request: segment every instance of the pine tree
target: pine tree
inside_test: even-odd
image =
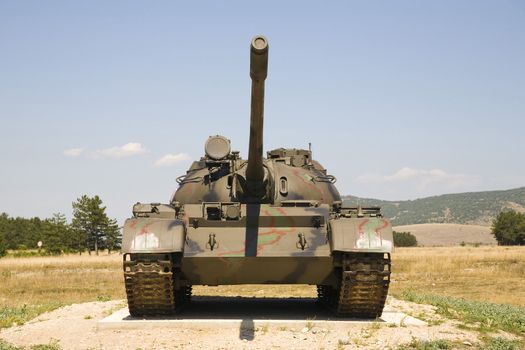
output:
[[[72,244],[78,251],[80,256],[85,249],[89,249],[88,244],[88,237],[90,233],[90,229],[91,227],[90,222],[89,207],[88,209],[90,198],[84,195],[76,200],[77,201],[72,204],[73,208],[73,217],[71,226],[72,230]]]
[[[117,222],[115,219],[110,219],[107,225],[106,232],[106,248],[108,249],[108,253],[109,255],[111,251],[117,250],[121,248],[122,238]]]
[[[66,247],[65,243],[70,231],[65,217],[63,214],[57,213],[52,215],[53,217],[44,221],[42,227],[42,237],[43,245],[46,250],[49,254],[56,255],[61,254]]]
[[[93,249],[98,256],[99,250],[106,247],[108,239],[108,232],[111,237],[109,239],[114,250],[119,245],[118,228],[115,220],[110,220],[105,211],[106,207],[102,205],[102,200],[96,195],[91,198],[84,194],[73,203],[73,218],[72,225],[80,247],[87,247],[90,255]],[[82,238],[84,238],[83,246],[81,243]]]

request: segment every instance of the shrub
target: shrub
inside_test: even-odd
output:
[[[413,247],[417,246],[417,240],[415,236],[409,232],[399,232],[393,231],[394,245],[400,247]]]
[[[492,233],[495,237],[499,245],[525,245],[525,214],[511,210],[502,212],[493,220],[492,227]]]

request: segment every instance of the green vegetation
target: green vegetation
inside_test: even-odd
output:
[[[29,247],[37,248],[37,243],[42,237],[42,220],[36,217],[30,219],[18,218],[11,218],[5,213],[0,214],[0,241],[1,239],[6,249],[21,249]]]
[[[492,233],[500,245],[525,245],[525,214],[519,213],[513,210],[502,212],[493,220],[492,229]]]
[[[0,339],[0,350],[60,350],[61,348],[57,341],[53,341],[48,344],[41,344],[35,345],[28,347],[20,347],[12,345]]]
[[[59,302],[50,302],[50,303],[35,305],[24,305],[21,307],[8,307],[6,306],[0,309],[0,329],[10,327],[14,325],[21,325],[30,320],[43,313],[48,312],[63,306],[63,304]],[[0,346],[0,350],[2,349]]]
[[[455,341],[456,342],[442,339],[425,341],[414,339],[410,343],[399,346],[396,350],[430,350],[453,349],[471,349],[473,345],[468,345]],[[488,338],[484,339],[484,344],[479,344],[474,348],[481,350],[518,350],[522,349],[522,342],[518,340],[512,340],[500,337],[495,338]]]
[[[519,211],[525,211],[525,187],[501,191],[492,191],[449,194],[405,201],[388,201],[350,196],[343,197],[345,206],[354,206],[359,204],[363,206],[381,206],[385,216],[392,219],[393,225],[402,225],[426,223],[449,223],[490,225],[491,221],[501,212],[512,209]]]
[[[2,234],[0,232],[0,258],[5,255],[7,251],[7,247],[5,243],[5,241]]]
[[[416,247],[418,243],[417,244],[417,240],[415,236],[409,232],[399,232],[393,231],[394,246],[399,247]]]
[[[73,214],[72,227],[75,237],[74,242],[78,247],[79,251],[88,248],[88,252],[94,250],[98,256],[99,249],[108,249],[108,251],[119,249],[121,241],[120,234],[116,220],[107,218],[106,207],[102,206],[102,201],[98,196],[90,197],[83,195],[73,204]]]
[[[396,350],[433,350],[448,349],[452,349],[452,345],[449,341],[440,339],[436,340],[428,341],[424,341],[413,339],[410,343],[403,345],[399,346]]]
[[[517,340],[510,340],[505,338],[499,337],[495,338],[491,338],[487,340],[485,345],[481,347],[481,350],[519,350],[523,349],[522,345],[524,345],[521,341]]]
[[[69,243],[72,232],[70,228],[67,224],[64,214],[54,214],[52,218],[44,220],[42,223],[42,241],[45,242],[45,248],[48,253],[52,255],[60,255],[62,251],[67,249],[67,247],[71,245],[67,243]]]
[[[481,331],[494,331],[501,330],[519,334],[525,333],[525,308],[516,306],[475,301],[471,301],[459,298],[455,298],[444,296],[418,294],[411,291],[405,291],[401,296],[406,300],[422,304],[430,304],[437,307],[437,312],[445,317],[457,319],[463,322],[471,328]]]
[[[84,195],[73,204],[73,224],[68,224],[64,215],[59,213],[54,214],[52,218],[42,219],[35,217],[30,219],[9,217],[5,212],[0,215],[0,257],[4,256],[8,250],[17,250],[13,255],[17,257],[25,257],[45,255],[58,255],[62,253],[74,252],[93,251],[97,252],[101,249],[106,249],[110,252],[120,248],[121,238],[119,229],[116,220],[108,218],[101,200],[97,195],[92,198]],[[42,249],[37,248],[38,241],[42,241]]]

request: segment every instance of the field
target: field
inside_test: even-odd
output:
[[[525,247],[482,247],[397,248],[393,256],[393,279],[390,290],[393,295],[401,295],[402,291],[411,290],[417,292],[460,297],[468,299],[525,306]],[[121,299],[125,297],[124,293],[121,260],[121,256],[115,253],[111,255],[89,256],[85,255],[81,256],[18,258],[0,258],[0,304],[9,307],[21,307],[25,305],[46,305],[67,304],[98,300]],[[315,288],[308,286],[272,286],[250,285],[245,286],[196,287],[194,293],[200,295],[220,294],[225,295],[264,296],[315,296]]]
[[[433,316],[426,305],[419,311],[415,304],[398,301],[416,316],[431,322],[433,331],[439,338],[431,338],[437,342],[444,341],[447,346],[458,345],[463,348],[461,341],[480,342],[486,344],[501,342],[508,347],[497,347],[493,349],[518,349],[525,330],[524,306],[525,302],[525,247],[480,246],[472,247],[398,248],[393,255],[393,270],[391,294],[405,300],[434,305],[439,316]],[[30,345],[32,338],[40,344],[54,341],[54,337],[60,337],[61,345],[66,348],[76,348],[75,339],[82,334],[95,345],[98,335],[92,331],[99,319],[124,303],[118,302],[75,305],[77,311],[68,313],[68,308],[58,310],[46,317],[47,321],[27,324],[27,331],[11,326],[24,323],[40,314],[67,304],[124,299],[121,256],[115,253],[111,255],[16,258],[0,258],[0,329],[10,327],[2,333],[4,338],[22,345]],[[315,297],[315,287],[299,285],[249,285],[243,286],[194,287],[194,295],[250,296],[261,297]],[[345,333],[335,332],[325,339],[326,333],[309,335],[309,340],[324,344],[325,340],[334,347],[343,348],[355,341],[358,347],[366,343],[373,348],[375,343],[396,335],[399,341],[406,343],[410,341],[412,332],[427,331],[401,328],[393,329],[371,325],[359,328],[359,332],[373,332],[364,343],[362,338],[346,339]],[[39,326],[47,330],[46,322],[53,324],[54,317],[75,323],[78,334],[74,333],[68,338],[68,333],[55,331],[51,334],[37,330]],[[191,339],[206,341],[197,334],[183,332],[177,335],[177,341],[191,348]],[[291,330],[279,330],[278,345],[282,338],[293,345],[297,334]],[[256,345],[277,339],[267,336],[265,329],[257,331]],[[138,332],[131,344],[140,344],[143,336],[150,337],[153,343],[158,340],[153,334]],[[460,331],[448,321],[441,321],[442,316],[459,320],[465,327]],[[244,343],[229,332],[226,339],[241,349]],[[510,338],[498,338],[499,331],[511,332]],[[427,348],[414,339],[416,345],[405,349]],[[105,334],[110,339],[121,339],[119,334]],[[7,347],[0,338],[0,349],[16,349]],[[26,332],[37,332],[29,338],[21,336]],[[47,349],[59,349],[51,344]],[[107,348],[105,344],[96,348]]]
[[[422,293],[459,297],[471,300],[485,301],[520,306],[525,306],[525,247],[479,246],[481,247],[446,247],[424,248],[398,248],[393,256],[394,279],[391,290],[395,296],[406,290],[411,290]]]
[[[496,245],[497,243],[494,237],[491,233],[491,228],[488,226],[473,225],[453,224],[418,224],[398,226],[394,227],[394,230],[400,232],[410,232],[416,236],[418,242],[418,246],[430,247],[437,246],[458,246],[462,244],[469,245]]]

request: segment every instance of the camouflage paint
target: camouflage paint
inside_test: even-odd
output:
[[[361,252],[376,252],[391,253],[393,248],[393,240],[392,227],[388,219],[376,217],[367,217],[361,218],[358,217],[354,218],[342,218],[335,220],[330,220],[331,248],[334,251]]]
[[[261,205],[260,214],[257,218],[256,239],[256,257],[272,256],[289,257],[292,253],[301,256],[330,256],[326,227],[329,211],[327,206],[316,208],[295,208],[279,207],[268,205]],[[197,227],[188,226],[187,237],[192,242],[197,242],[192,246],[186,246],[185,256],[192,257],[208,257],[212,256],[223,257],[241,257],[250,256],[246,251],[246,233],[247,229],[241,221],[236,227],[232,227],[233,223],[226,221],[207,220],[201,217],[196,217],[202,212],[197,209],[193,206],[189,220],[202,219]],[[206,245],[212,233],[218,242],[218,247],[213,250]],[[303,250],[297,246],[299,233],[302,233],[308,244]],[[311,220],[314,216],[325,222],[317,228],[311,226]],[[246,219],[247,205],[242,204],[241,209],[241,220]]]
[[[152,253],[175,252],[181,252],[184,250],[185,228],[184,224],[181,220],[156,218],[134,218],[126,220],[124,227],[124,232],[122,244],[122,253]]]

